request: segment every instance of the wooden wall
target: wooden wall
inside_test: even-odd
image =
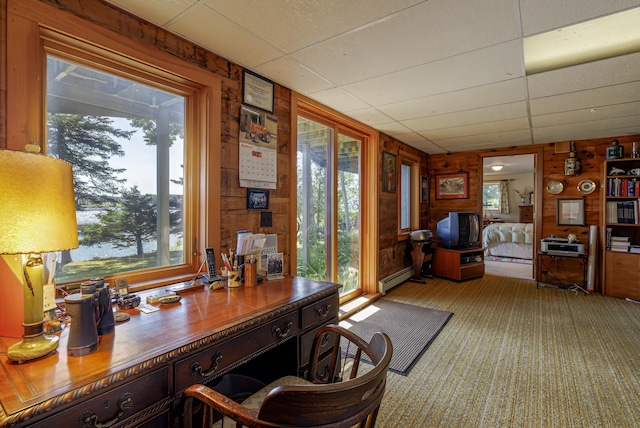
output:
[[[606,149],[614,138],[618,139],[627,155],[631,152],[631,141],[640,141],[640,135],[633,136],[616,136],[605,138],[575,141],[575,148],[583,171],[577,176],[564,176],[564,161],[568,156],[567,152],[555,148],[568,145],[569,141],[523,147],[461,152],[432,155],[429,173],[432,178],[439,174],[466,172],[469,176],[469,199],[437,200],[435,196],[435,180],[432,179],[429,228],[435,232],[437,221],[445,217],[449,211],[472,211],[481,212],[482,194],[479,186],[482,181],[482,156],[519,154],[523,151],[542,149],[542,164],[538,166],[538,174],[542,174],[542,188],[536,188],[536,211],[541,227],[539,236],[546,237],[553,235],[564,237],[571,233],[577,234],[578,240],[588,245],[590,225],[600,225],[603,173],[601,169],[606,156]],[[557,226],[556,221],[556,205],[559,198],[585,198],[586,226]],[[589,195],[583,195],[577,188],[579,182],[586,179],[594,180],[598,189]],[[565,190],[557,195],[549,194],[544,188],[552,180],[562,181]],[[583,268],[575,261],[571,261],[564,266],[576,279]]]

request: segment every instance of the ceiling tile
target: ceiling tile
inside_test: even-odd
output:
[[[336,87],[332,83],[328,81],[289,57],[281,57],[253,68],[252,70],[259,74],[300,93],[312,93]]]
[[[468,0],[441,0],[425,2],[401,12],[389,18],[344,34],[293,54],[294,58],[339,85],[343,85],[447,58],[517,39],[512,0],[487,0],[487,8],[478,9],[468,8]],[[385,52],[384,62],[380,60],[379,52]],[[502,22],[501,26],[492,25],[497,21]]]
[[[166,24],[175,17],[197,3],[198,0],[148,0],[142,1],[120,0],[105,0],[116,6],[137,16],[142,17],[148,21],[161,26]]]
[[[636,81],[640,80],[640,53],[636,53],[574,66],[536,74],[527,77],[530,98],[537,98],[601,87],[607,87],[618,84]]]
[[[512,79],[523,75],[522,68],[521,52],[522,48],[519,42],[515,41],[494,46],[435,62],[345,86],[347,90],[371,105],[376,106],[458,90],[465,89],[506,80]]]
[[[600,107],[593,112],[589,109],[579,109],[568,111],[542,115],[532,115],[532,124],[535,128],[565,124],[575,124],[577,129],[579,123],[580,124],[585,122],[600,121],[608,119],[621,118],[640,115],[640,101],[623,104],[618,104]],[[640,124],[637,125],[640,129]]]
[[[310,97],[326,105],[330,105],[336,110],[344,113],[344,112],[362,109],[370,107],[367,104],[345,91],[339,88],[330,89],[321,91],[310,94]]]
[[[635,82],[598,88],[539,98],[530,99],[530,111],[532,116],[582,109],[588,109],[606,107],[615,104],[627,104],[636,101],[640,92],[640,81]]]
[[[303,48],[371,23],[422,2],[423,0],[354,0],[309,0],[301,1],[279,0],[237,0],[231,1],[203,0],[204,4],[268,43],[287,53],[291,53]]]
[[[525,100],[524,78],[517,78],[462,90],[455,91],[378,106],[378,109],[394,119],[403,120],[433,115],[439,115],[458,111],[467,110]]]
[[[267,44],[252,34],[246,32],[236,25],[200,3],[170,22],[168,29],[226,58],[232,58],[240,65],[250,68],[269,61],[284,55],[282,52]]]
[[[613,1],[591,0],[566,0],[562,1],[554,0],[519,0],[523,31],[523,35],[526,36],[559,28],[572,24],[588,20],[638,6],[639,2],[636,0],[617,0]]]
[[[522,101],[521,102],[497,105],[481,108],[425,117],[402,121],[402,123],[411,129],[421,132],[431,131],[443,128],[459,127],[466,125],[495,123],[507,119],[528,118],[526,102]]]

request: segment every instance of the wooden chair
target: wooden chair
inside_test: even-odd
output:
[[[374,427],[386,384],[387,371],[392,355],[392,343],[385,333],[376,333],[368,343],[348,330],[336,325],[329,325],[320,329],[316,335],[312,349],[308,379],[289,376],[276,380],[240,404],[204,385],[196,384],[185,390],[184,416],[185,428],[192,428],[191,417],[195,399],[203,403],[208,410],[204,412],[203,426],[210,427],[212,410],[224,415],[226,420],[235,421],[235,427],[245,426],[254,428],[271,427],[351,427],[357,425],[361,427]],[[363,364],[362,373],[358,374],[362,354],[374,365]],[[348,370],[348,376],[341,375]],[[325,383],[330,378],[333,383]]]

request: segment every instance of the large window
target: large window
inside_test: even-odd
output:
[[[297,236],[297,271],[299,275],[316,279],[336,281],[343,285],[341,292],[346,293],[360,288],[359,278],[360,264],[360,256],[361,190],[360,186],[361,150],[362,143],[360,139],[347,135],[339,129],[315,122],[304,117],[298,117],[297,152],[297,217],[299,226]]]
[[[62,252],[55,279],[58,283],[82,280],[98,273],[102,276],[185,263],[184,196],[184,163],[185,97],[49,55],[47,63],[47,153],[71,163],[73,169],[80,248]]]
[[[400,236],[406,236],[407,233],[419,227],[419,159],[401,150],[400,157],[399,194],[399,208],[398,217],[399,219],[398,232]]]
[[[296,158],[292,165],[292,196],[297,200],[297,213],[291,220],[291,228],[297,232],[292,238],[292,274],[341,283],[341,303],[360,294],[377,292],[377,240],[378,232],[377,209],[377,163],[376,136],[375,132],[338,113],[294,93],[292,99],[293,110],[292,127],[296,142]]]
[[[121,35],[101,29],[61,11],[47,8],[47,13],[24,8],[16,1],[11,9],[6,31],[12,42],[7,48],[7,87],[21,89],[8,91],[7,148],[22,151],[26,142],[34,141],[43,146],[45,154],[66,160],[73,165],[80,248],[58,254],[57,283],[76,283],[91,277],[125,277],[133,287],[151,287],[191,278],[200,265],[205,247],[219,247],[220,195],[220,79],[211,73]]]

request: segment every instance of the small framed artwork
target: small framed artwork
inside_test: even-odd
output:
[[[265,110],[271,113],[274,111],[274,83],[271,81],[257,75],[246,70],[243,70],[243,84],[242,89],[243,103],[255,107]]]
[[[585,198],[574,198],[572,199],[557,199],[556,221],[557,225],[567,225],[584,226],[586,225],[585,218]]]
[[[420,176],[420,203],[428,203],[429,201],[429,187],[428,176]]]
[[[268,209],[269,205],[269,191],[261,189],[247,189],[247,209],[264,210]]]
[[[389,152],[382,152],[382,191],[395,193],[397,185],[397,159],[396,155]]]
[[[452,174],[437,175],[435,185],[436,195],[436,199],[466,199],[469,197],[468,192],[468,173],[456,173]]]

